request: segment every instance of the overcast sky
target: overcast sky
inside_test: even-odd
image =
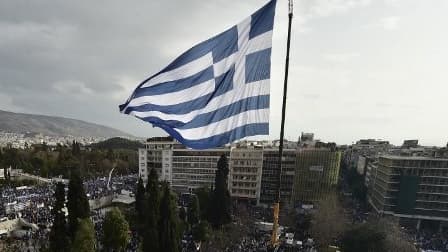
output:
[[[334,141],[340,144],[350,143],[361,138],[375,138],[388,140],[399,145],[403,139],[415,138],[425,145],[445,145],[448,139],[448,0],[295,0],[286,124],[286,137],[295,141],[302,131],[311,132],[324,141]],[[110,126],[143,137],[165,135],[162,131],[133,117],[120,114],[117,106],[124,102],[138,83],[159,70],[185,50],[239,22],[264,4],[266,0],[170,0],[132,1],[112,0],[94,1],[0,0],[0,109],[20,112],[53,115],[79,119]],[[287,22],[287,0],[278,0],[275,19],[272,63],[270,139],[278,138],[280,121]]]

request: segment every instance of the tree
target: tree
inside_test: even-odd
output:
[[[203,187],[196,189],[194,192],[198,199],[199,203],[200,215],[200,219],[208,219],[208,213],[210,212],[209,207],[210,203],[210,195],[211,197],[210,189],[207,187]]]
[[[313,216],[311,231],[312,234],[315,238],[322,249],[327,249],[329,245],[332,245],[333,241],[337,238],[341,236],[346,230],[348,221],[345,215],[342,207],[336,194],[332,193],[323,200],[319,202],[317,211]]]
[[[145,231],[143,237],[143,251],[145,252],[160,251],[160,243],[159,236],[160,230],[158,230],[158,225],[160,217],[159,215],[160,207],[160,197],[158,177],[156,170],[152,169],[149,174],[146,188],[148,197],[147,195],[146,215],[144,219],[145,223]]]
[[[73,244],[71,250],[73,252],[95,252],[96,250],[96,242],[94,226],[90,218],[80,219],[78,230],[77,228],[74,238]]]
[[[341,243],[342,250],[345,252],[356,252],[363,251],[367,252],[386,251],[386,245],[385,243],[386,239],[386,235],[384,231],[380,229],[379,225],[373,225],[365,223],[357,226],[354,228],[346,232],[342,238]]]
[[[54,218],[53,224],[50,233],[49,237],[50,245],[49,249],[53,252],[65,251],[69,251],[69,241],[66,223],[65,212],[62,211],[65,201],[65,192],[64,188],[65,188],[64,184],[59,182],[56,186],[55,195],[54,193],[55,201],[52,210],[52,214]]]
[[[188,214],[187,218],[190,228],[193,228],[193,226],[199,223],[199,202],[197,197],[196,196],[192,196],[188,205],[188,210],[187,214]]]
[[[231,215],[230,211],[231,207],[231,202],[230,195],[228,190],[227,181],[229,171],[227,157],[223,154],[218,161],[218,169],[216,170],[215,181],[215,188],[212,194],[209,217],[210,222],[214,228],[220,228],[222,225],[230,223],[231,219]]]
[[[142,234],[143,228],[145,223],[146,201],[146,194],[142,178],[140,177],[138,181],[137,188],[135,196],[135,205],[137,216],[138,229],[140,234]]]
[[[192,232],[193,236],[193,240],[197,242],[204,242],[209,240],[210,228],[208,222],[204,221],[201,221],[199,224],[194,226]]]
[[[71,175],[68,187],[67,206],[68,210],[69,228],[69,234],[73,240],[75,234],[77,230],[78,223],[78,219],[84,219],[90,217],[90,209],[87,197],[84,189],[83,184],[78,172],[72,172]]]
[[[122,213],[118,208],[113,208],[111,211],[107,212],[104,220],[103,229],[104,233],[102,241],[105,249],[105,251],[125,251],[127,245],[129,241],[129,226]]]
[[[81,153],[80,148],[80,144],[77,142],[73,140],[72,145],[72,155],[75,156],[79,156]]]
[[[176,207],[174,199],[172,195],[168,184],[164,182],[163,187],[163,196],[161,200],[160,209],[161,214],[159,223],[160,241],[160,251],[169,252],[178,252],[180,243],[180,237],[178,229],[178,217],[176,213]]]

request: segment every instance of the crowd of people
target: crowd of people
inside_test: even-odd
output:
[[[47,184],[39,184],[31,186],[14,187],[5,185],[0,190],[0,222],[19,218],[29,224],[38,227],[35,229],[24,226],[23,230],[11,233],[14,238],[13,242],[15,247],[19,248],[19,251],[36,251],[42,246],[46,246],[50,229],[53,221],[53,217],[51,213],[51,209],[54,202],[54,196],[55,184],[49,183]],[[132,175],[112,177],[110,181],[106,178],[99,178],[85,181],[84,186],[86,194],[89,200],[97,199],[106,196],[119,194],[125,191],[132,193],[135,189],[137,179],[137,175]],[[105,211],[92,211],[91,216],[92,220],[95,224],[97,234],[97,238],[101,237],[102,230],[101,226],[104,219]],[[136,251],[138,244],[135,232],[132,232],[130,241],[128,251]],[[6,237],[1,238],[6,240]]]
[[[422,230],[415,232],[414,237],[414,238],[416,246],[420,248],[425,251],[433,251],[448,252],[448,234],[445,232],[435,232],[432,230]]]

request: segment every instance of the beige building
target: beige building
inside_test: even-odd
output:
[[[229,167],[230,170],[229,175],[229,190],[232,197],[234,198],[247,200],[256,204],[259,204],[260,196],[261,181],[263,161],[263,149],[255,147],[241,147],[237,148],[235,147],[231,149]]]

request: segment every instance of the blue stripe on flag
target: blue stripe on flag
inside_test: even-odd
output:
[[[123,113],[128,114],[133,111],[145,112],[146,111],[159,111],[168,114],[184,114],[188,113],[193,110],[204,108],[212,97],[214,93],[211,93],[193,100],[173,105],[161,106],[162,105],[149,104],[139,105],[141,106],[128,107]]]
[[[270,62],[271,54],[271,47],[257,52],[255,52],[246,56],[246,83],[249,83],[262,80],[268,79],[270,78],[271,60]]]
[[[218,62],[225,58],[226,58],[234,53],[238,50],[238,31],[236,26],[233,26],[233,27],[226,31],[218,35],[214,38],[215,44],[213,50],[212,49],[213,61],[214,63]]]
[[[251,24],[251,29],[249,35],[249,39],[251,39],[255,37],[268,31],[274,30],[273,29],[273,27],[275,11],[276,0],[272,0],[263,7],[253,14],[252,13]]]
[[[269,104],[270,100],[269,95],[261,95],[263,96],[258,96],[246,98],[239,101],[210,112],[209,113],[201,114],[196,117],[191,121],[186,123],[175,120],[162,120],[157,117],[146,117],[144,118],[138,117],[142,120],[151,123],[159,124],[163,124],[170,127],[182,129],[188,129],[200,127],[216,122],[247,111],[261,109],[269,108]]]
[[[173,81],[162,83],[152,86],[144,88],[141,88],[137,90],[134,98],[145,96],[158,95],[162,94],[175,92],[190,88],[197,85],[205,82],[214,78],[213,69],[212,65],[210,67],[198,73],[186,78],[180,79]]]
[[[254,123],[252,124],[247,124],[236,128],[232,130],[225,133],[202,139],[192,140],[187,140],[182,137],[179,133],[168,126],[160,125],[155,124],[154,126],[159,127],[175,138],[181,143],[191,148],[196,149],[205,149],[212,148],[218,146],[222,146],[226,144],[245,137],[259,135],[269,135],[269,123]]]
[[[223,120],[230,117],[247,111],[254,110],[269,108],[269,95],[259,96],[251,97],[244,99],[230,105],[222,107],[221,108],[211,112],[197,116],[196,118],[187,124],[181,127],[177,127],[180,129],[188,129],[200,127],[216,122]]]

